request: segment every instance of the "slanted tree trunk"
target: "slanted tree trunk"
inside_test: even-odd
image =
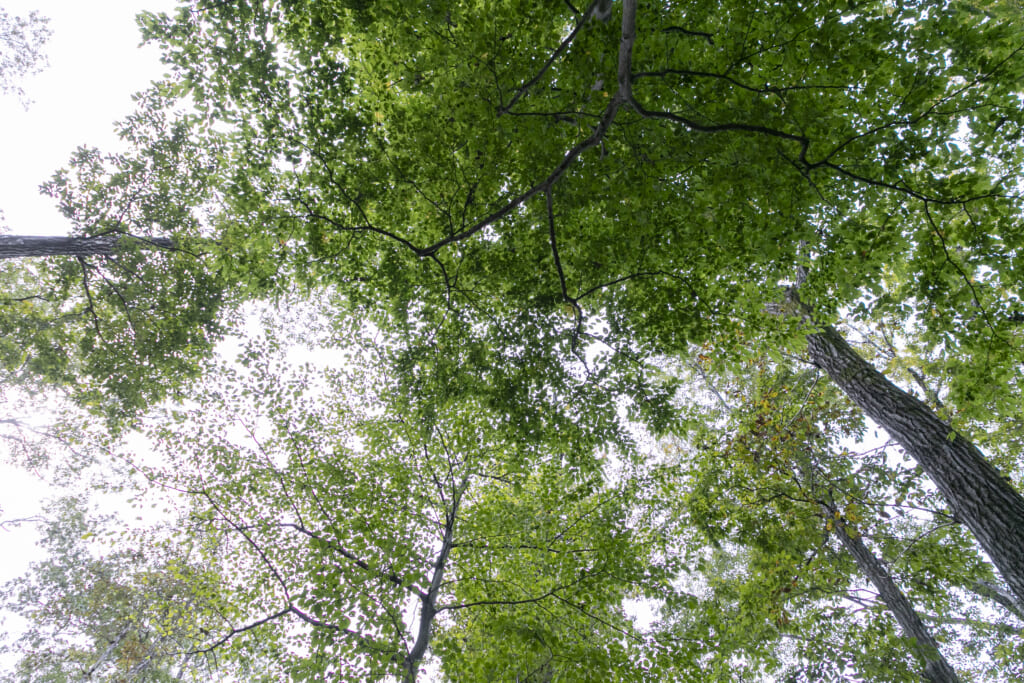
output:
[[[55,256],[79,256],[112,255],[116,253],[121,242],[135,241],[144,246],[167,249],[173,247],[173,239],[161,237],[140,237],[115,233],[91,237],[47,236],[22,236],[0,235],[0,259]]]
[[[926,404],[897,387],[859,355],[834,328],[827,326],[808,336],[808,350],[811,361],[826,372],[835,384],[871,418],[886,430],[921,466],[942,494],[956,519],[966,525],[992,560],[1020,604],[1024,604],[1024,498],[985,457],[976,446],[942,422]]]
[[[1014,596],[1009,594],[1001,587],[986,581],[978,580],[968,588],[977,595],[991,600],[997,603],[1020,620],[1024,621],[1024,605],[1014,600]]]
[[[881,598],[898,623],[905,637],[911,640],[913,653],[924,666],[924,679],[932,683],[960,683],[959,677],[941,653],[936,642],[907,597],[895,583],[885,565],[867,546],[856,532],[848,528],[844,519],[835,515],[835,509],[822,505],[833,522],[833,532],[854,559],[859,569],[877,590]]]

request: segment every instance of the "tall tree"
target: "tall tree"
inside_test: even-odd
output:
[[[173,18],[148,14],[142,21],[147,36],[162,43],[175,74],[173,85],[219,126],[193,133],[229,150],[233,169],[221,186],[227,208],[219,220],[224,240],[242,251],[253,287],[274,291],[301,284],[333,286],[346,306],[382,326],[410,331],[452,311],[472,321],[470,329],[502,346],[501,359],[533,358],[538,372],[578,355],[588,377],[625,390],[656,432],[668,414],[655,399],[667,397],[637,373],[637,359],[683,351],[691,341],[755,338],[767,328],[762,312],[799,265],[809,273],[799,292],[817,320],[829,323],[843,306],[901,306],[1000,377],[1019,375],[1020,335],[1011,311],[1018,301],[1020,225],[1015,183],[1022,162],[1017,85],[1024,76],[1024,33],[1008,5],[961,2],[824,2],[811,7],[772,3],[613,3],[613,21],[604,21],[603,4],[552,3],[524,17],[517,3],[468,3],[442,9],[428,3],[263,2],[232,4],[198,2]],[[954,510],[966,520],[1019,598],[1023,599],[1021,495],[968,447],[946,450],[952,468],[926,466]],[[921,453],[911,432],[948,436],[950,430],[908,402],[895,402],[890,426],[911,453]],[[999,500],[995,520],[985,521],[954,472],[980,477]],[[806,338],[818,363],[838,349],[829,333],[802,330],[790,343]],[[581,349],[595,340],[616,350],[588,361]]]
[[[197,214],[187,209],[209,197],[197,154],[185,155],[158,111],[143,107],[122,126],[120,132],[141,153],[102,157],[97,150],[79,149],[72,158],[73,171],[59,174],[43,190],[59,200],[61,210],[71,224],[72,236],[57,237],[0,235],[0,259],[70,256],[27,265],[4,262],[0,269],[4,295],[0,300],[0,369],[5,384],[35,385],[40,380],[69,390],[79,402],[102,412],[113,424],[127,422],[145,405],[166,395],[168,387],[195,372],[195,361],[207,352],[221,329],[216,317],[223,303],[223,286],[213,268],[193,250],[198,225]],[[51,34],[46,18],[33,11],[25,17],[13,16],[0,7],[0,94],[14,93],[28,106],[20,80],[46,66],[43,46]],[[163,179],[157,188],[145,185],[159,167]]]
[[[351,331],[344,365],[299,368],[286,361],[297,340],[271,332],[242,352],[241,365],[213,374],[188,409],[172,409],[172,419],[155,421],[152,436],[166,462],[148,470],[153,479],[188,494],[198,508],[196,522],[230,549],[223,572],[238,582],[230,597],[237,615],[231,624],[211,635],[201,650],[245,661],[268,647],[281,653],[282,674],[295,678],[355,680],[389,676],[413,682],[432,655],[453,680],[474,680],[495,672],[522,672],[524,653],[538,653],[567,680],[607,680],[626,671],[643,672],[633,654],[647,645],[623,610],[623,599],[635,593],[659,594],[672,571],[655,561],[660,540],[641,529],[628,528],[636,485],[628,478],[604,482],[593,439],[546,404],[520,417],[535,426],[528,434],[488,406],[487,389],[461,367],[477,349],[418,349],[413,357],[402,342],[370,341]],[[481,632],[499,638],[481,643]]]
[[[0,276],[5,288],[0,303],[0,361],[7,383],[33,384],[41,381],[64,388],[76,401],[104,415],[113,424],[127,424],[145,406],[168,395],[169,390],[197,372],[197,361],[206,357],[223,332],[223,319],[234,298],[218,265],[216,246],[200,240],[203,209],[195,203],[210,200],[213,169],[209,164],[211,149],[201,153],[174,140],[174,125],[157,109],[143,110],[124,124],[122,135],[137,146],[131,153],[103,156],[98,150],[82,148],[73,155],[70,169],[57,174],[43,189],[56,199],[74,234],[66,237],[0,236]],[[148,184],[156,175],[165,178],[155,186]]]
[[[924,666],[924,678],[931,683],[958,683],[961,679],[940,651],[939,645],[919,616],[911,603],[897,585],[886,567],[866,545],[856,530],[851,530],[841,512],[825,505],[825,510],[831,514],[834,532],[836,536],[854,559],[861,572],[871,583],[899,625],[905,637],[910,639],[915,654]]]
[[[687,437],[668,453],[663,490],[683,491],[681,511],[688,531],[678,534],[691,563],[688,582],[696,597],[666,609],[680,635],[721,640],[724,671],[734,659],[798,680],[828,680],[849,667],[870,680],[959,680],[943,653],[972,675],[1000,681],[1016,674],[1012,651],[1021,646],[1012,611],[990,624],[976,618],[982,605],[991,605],[983,595],[964,601],[974,584],[987,582],[990,571],[953,520],[940,511],[928,511],[938,499],[922,483],[919,471],[909,468],[896,475],[887,447],[857,454],[848,450],[849,440],[863,430],[858,417],[813,373],[794,374],[764,362],[731,379],[718,376],[713,401],[698,409],[690,408],[680,430]],[[988,671],[968,654],[984,647],[1000,663]],[[847,449],[834,443],[842,435]],[[704,378],[712,371],[697,366]]]
[[[142,102],[146,120],[162,117],[175,96],[189,96],[197,112],[154,130],[137,121],[126,129],[142,151],[173,149],[186,163],[143,165],[127,184],[110,183],[87,152],[74,162],[92,193],[67,195],[64,175],[54,187],[87,235],[124,227],[115,212],[150,197],[169,234],[197,235],[209,226],[224,254],[215,263],[246,294],[279,294],[302,284],[329,294],[340,309],[417,340],[404,360],[414,369],[439,362],[423,349],[441,348],[492,385],[486,407],[515,422],[519,438],[546,432],[552,419],[531,406],[557,406],[576,428],[591,421],[609,432],[623,406],[658,431],[667,426],[669,387],[655,383],[644,361],[711,338],[735,344],[770,332],[762,312],[799,265],[810,273],[799,294],[822,325],[846,306],[900,306],[972,362],[1017,381],[1020,337],[1013,313],[1021,279],[1019,209],[1014,186],[1021,162],[1018,85],[1024,72],[1020,26],[996,4],[987,16],[975,3],[816,3],[811,7],[773,3],[613,3],[613,21],[605,21],[607,5],[550,4],[524,16],[517,3],[469,2],[442,9],[428,3],[198,2],[172,18],[149,15],[142,20],[148,36],[163,42],[176,77]],[[1021,539],[967,519],[1019,598],[1024,581],[1013,555]],[[958,516],[976,516],[968,492],[933,466],[932,474]],[[820,327],[781,340],[806,340],[820,363],[839,345]],[[961,470],[993,476],[970,452]],[[919,405],[893,400],[915,428]],[[1020,495],[1010,487],[993,484],[1012,508]],[[113,386],[137,386],[133,373],[121,372]],[[846,355],[844,367],[867,371]],[[131,348],[118,366],[132,368]],[[185,342],[185,353],[209,346]]]
[[[809,355],[813,362],[824,370],[835,383],[873,419],[890,433],[922,467],[942,493],[955,517],[968,527],[999,569],[1020,604],[1024,605],[1024,546],[1019,545],[1024,539],[1024,499],[1009,480],[990,463],[976,446],[938,417],[926,404],[894,385],[852,349],[833,327],[826,327],[823,331],[808,336]]]

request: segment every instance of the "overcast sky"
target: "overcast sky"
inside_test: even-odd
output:
[[[0,0],[0,5],[12,15],[24,16],[34,9],[49,17],[53,35],[46,49],[51,65],[43,72],[21,83],[32,103],[26,111],[14,96],[0,96],[0,209],[11,234],[67,234],[68,228],[50,200],[39,195],[38,186],[64,165],[73,150],[83,144],[113,151],[119,147],[112,123],[133,111],[132,93],[144,88],[165,71],[154,48],[139,49],[140,40],[134,17],[140,10],[169,10],[177,4],[172,0]],[[38,513],[40,499],[49,493],[38,479],[21,471],[0,466],[0,519],[22,518]],[[35,530],[31,525],[0,533],[3,552],[0,567],[0,583],[24,572],[30,559],[36,557]]]
[[[49,17],[53,35],[46,49],[51,66],[22,84],[33,104],[26,111],[14,96],[0,97],[0,205],[12,234],[63,234],[68,231],[51,200],[38,194],[38,186],[64,165],[74,148],[84,144],[110,150],[118,145],[111,124],[132,111],[131,93],[143,89],[165,71],[154,47],[139,48],[140,39],[134,16],[141,10],[170,10],[176,4],[171,0],[0,0],[0,5],[13,15],[25,16],[34,9]]]

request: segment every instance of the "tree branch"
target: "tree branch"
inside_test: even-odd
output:
[[[583,16],[570,33],[544,63],[536,75],[518,89],[507,104],[498,109],[497,115],[500,116],[506,113],[526,94],[528,90],[536,84],[552,65],[569,47],[584,26],[595,12],[601,0],[594,0],[590,5]],[[575,9],[570,4],[570,8]]]

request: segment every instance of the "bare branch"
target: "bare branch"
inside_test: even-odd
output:
[[[689,36],[705,38],[709,45],[714,45],[713,34],[707,32],[691,30],[676,26],[671,26],[661,29],[663,33],[678,33]]]

